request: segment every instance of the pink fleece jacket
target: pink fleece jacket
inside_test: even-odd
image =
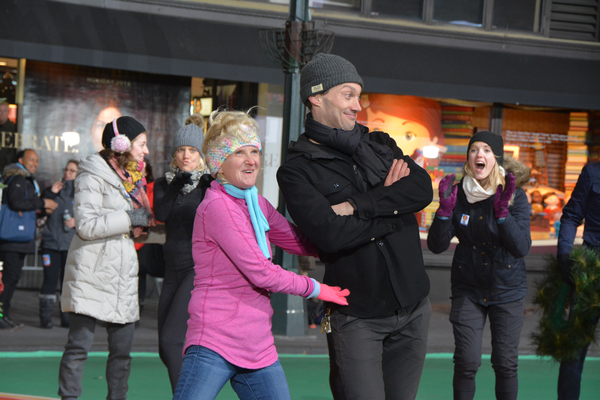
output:
[[[270,292],[276,292],[304,296],[311,295],[314,283],[308,278],[286,270],[266,259],[258,245],[245,200],[231,197],[217,181],[213,181],[196,213],[192,242],[195,267],[195,284],[188,310],[189,316],[185,349],[193,345],[200,345],[215,351],[231,363],[242,368],[257,369],[272,365],[278,358],[271,329],[272,308],[270,302]],[[272,242],[292,254],[307,255],[317,255],[317,248],[301,235],[299,230],[279,213],[265,198],[259,195],[259,204],[270,226],[270,230],[266,235],[268,243]]]

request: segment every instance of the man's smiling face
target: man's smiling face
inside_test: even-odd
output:
[[[356,83],[345,83],[329,89],[326,93],[315,95],[310,98],[312,105],[312,115],[315,120],[331,128],[347,130],[353,130],[356,123],[357,113],[361,111],[360,100],[360,95],[363,87]]]

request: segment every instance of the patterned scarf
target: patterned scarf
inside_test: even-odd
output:
[[[205,174],[211,173],[207,170],[200,171],[195,169],[189,172],[193,175],[191,177],[193,184],[185,184],[183,188],[179,191],[183,194],[187,194],[194,190],[197,186],[201,178]],[[171,171],[164,174],[168,183],[170,183],[178,173],[183,172],[176,166],[171,166]]]
[[[156,223],[153,213],[146,191],[146,180],[142,173],[144,167],[144,163],[139,163],[135,161],[128,162],[124,170],[118,166],[116,157],[114,157],[109,160],[109,164],[121,179],[126,191],[132,200],[134,209],[144,207],[151,213],[149,226],[154,226]],[[135,238],[146,232],[143,227],[134,226],[132,230]]]

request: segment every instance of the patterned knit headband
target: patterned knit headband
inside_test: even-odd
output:
[[[242,125],[243,129],[248,135],[245,140],[241,140],[233,136],[227,136],[217,143],[212,143],[207,152],[206,158],[206,162],[210,170],[213,177],[216,177],[218,171],[221,166],[228,156],[232,154],[240,148],[248,146],[254,146],[260,151],[262,151],[262,147],[255,128],[247,125]]]

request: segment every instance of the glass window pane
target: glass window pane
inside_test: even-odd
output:
[[[342,10],[355,11],[360,11],[361,0],[309,0],[309,8],[316,8],[328,10],[337,10],[344,11]]]
[[[493,29],[506,30],[520,30],[531,31],[538,30],[535,22],[539,17],[539,8],[541,4],[541,0],[503,0],[494,2],[493,19]]]
[[[395,0],[372,0],[372,14],[380,16],[391,16],[411,19],[422,20],[423,8],[423,0],[405,0],[401,1]]]
[[[435,21],[446,22],[455,24],[480,27],[482,25],[483,13],[483,6],[484,0],[434,0],[434,14],[433,18]]]
[[[361,5],[361,0],[309,0],[309,7],[311,8],[328,10],[349,11],[360,11]],[[263,3],[280,4],[285,5],[289,5],[290,1],[288,0],[242,0],[242,1]]]

